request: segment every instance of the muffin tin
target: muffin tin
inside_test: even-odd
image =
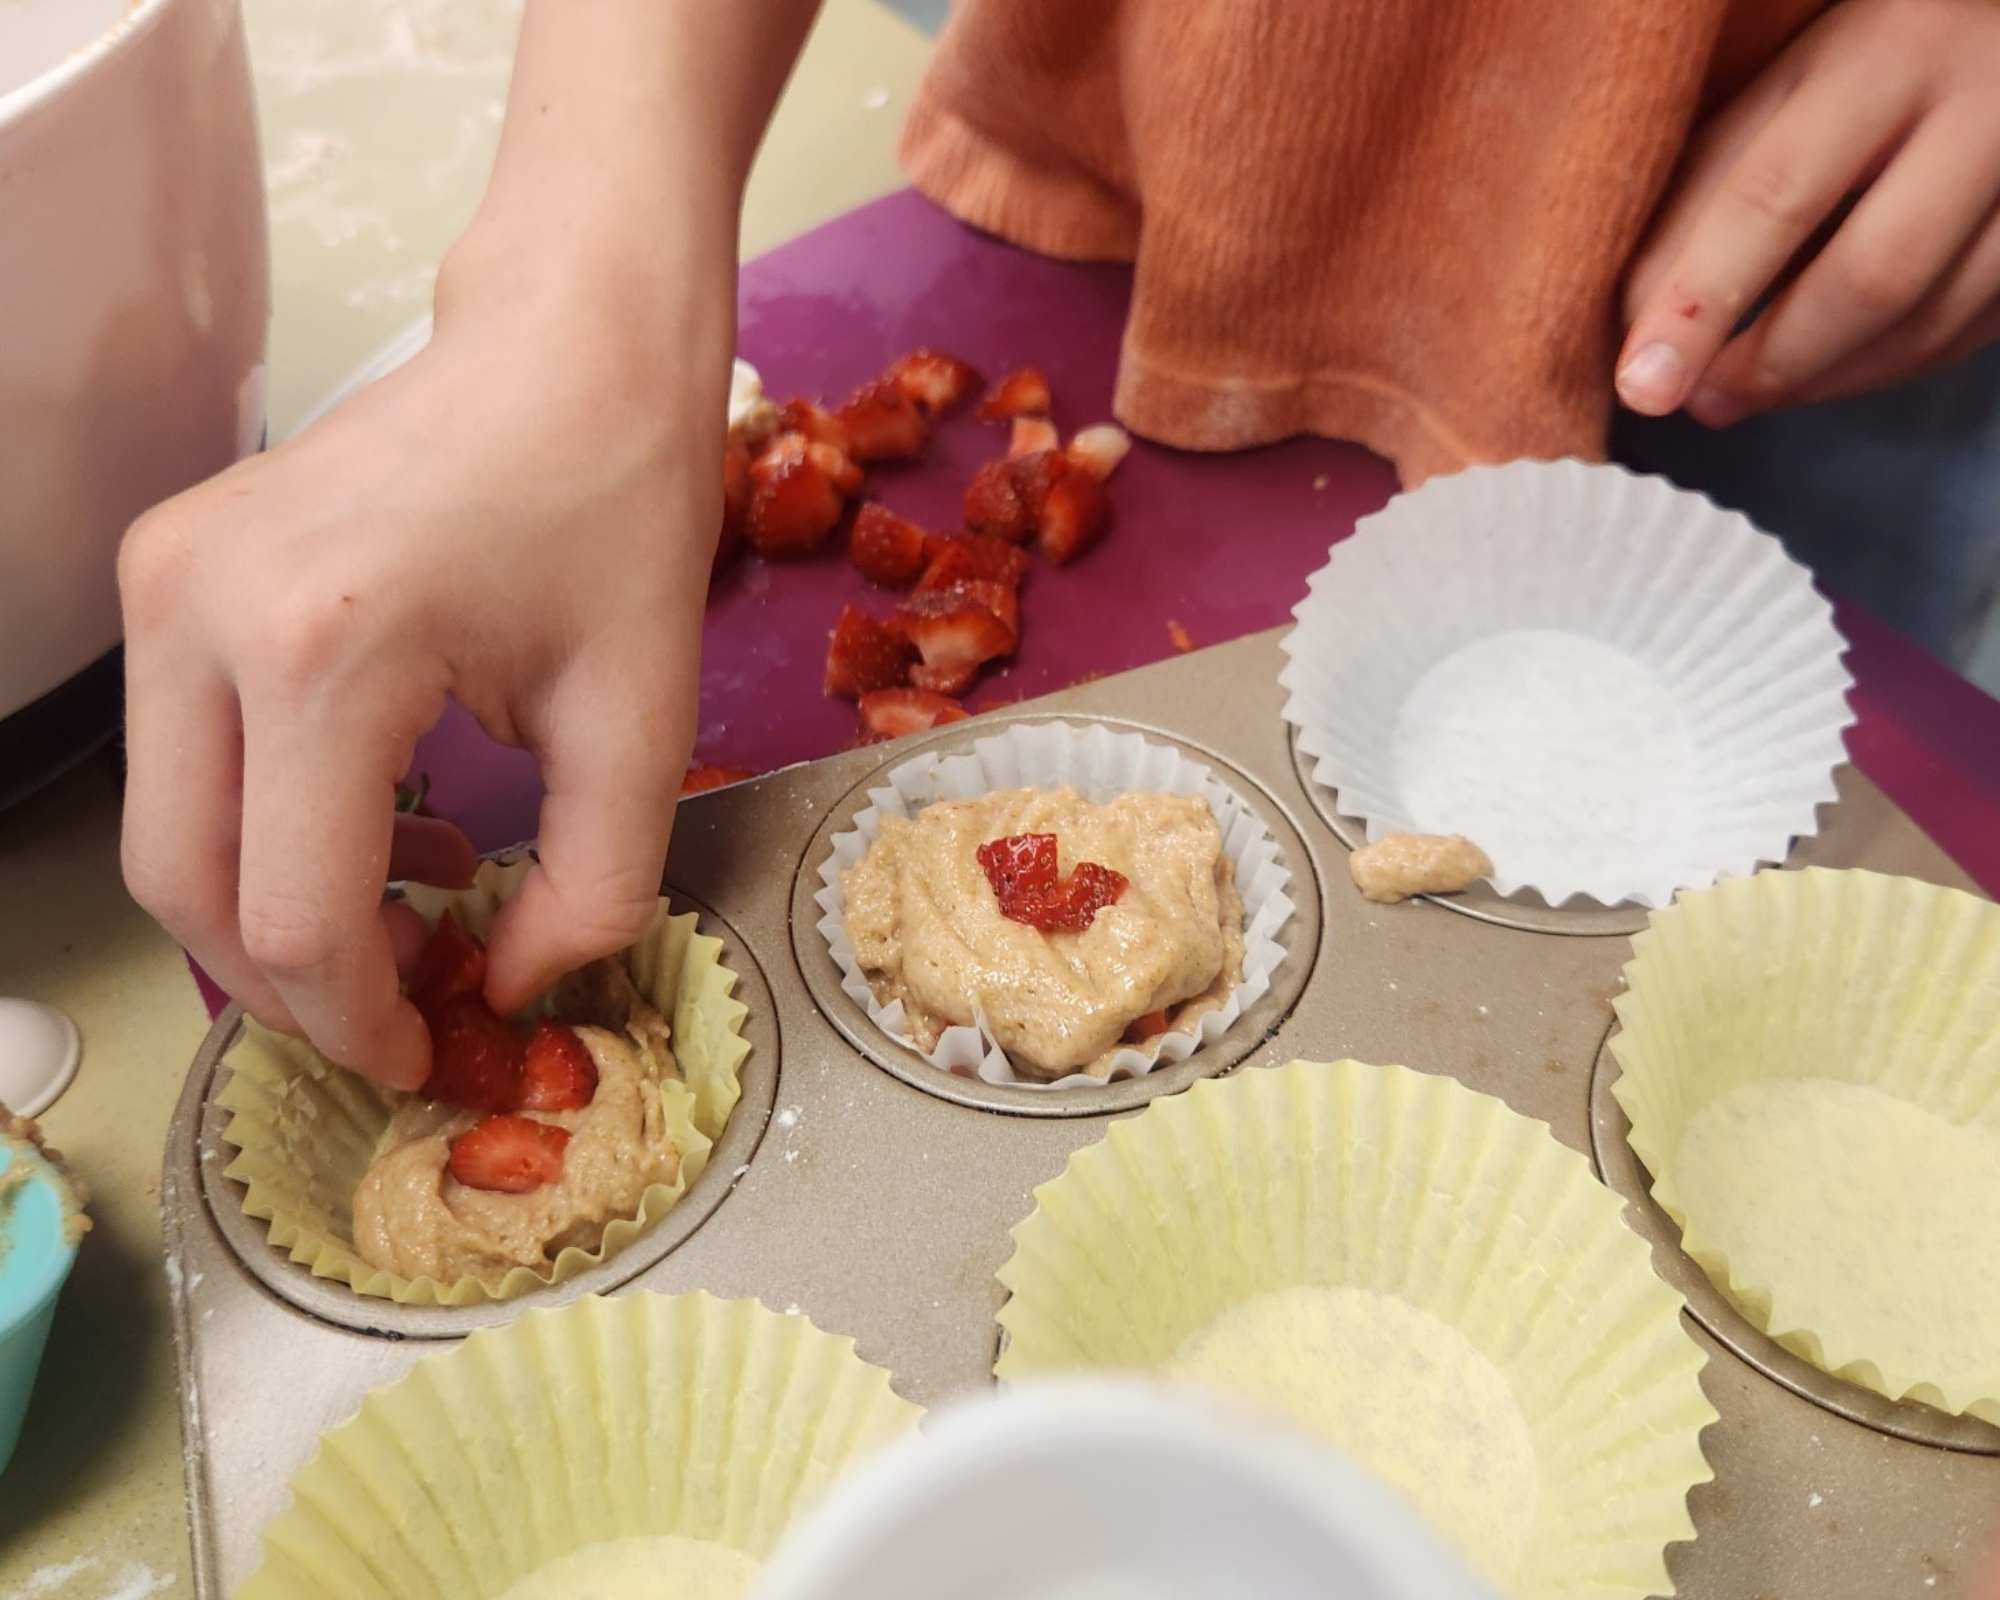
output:
[[[1353,890],[1332,808],[1301,774],[1280,709],[1278,634],[1270,632],[1163,663],[889,747],[858,750],[682,804],[666,875],[667,893],[722,939],[750,1010],[744,1100],[707,1170],[662,1226],[590,1274],[502,1305],[445,1310],[367,1301],[292,1266],[241,1213],[210,1098],[236,1019],[226,1014],[198,1054],[170,1131],[163,1181],[197,1593],[220,1600],[257,1565],[260,1534],[323,1430],[443,1341],[526,1308],[634,1286],[753,1297],[848,1336],[918,1404],[990,1384],[1010,1229],[1032,1210],[1032,1193],[1116,1117],[1202,1077],[1299,1058],[1403,1063],[1496,1095],[1597,1160],[1666,1277],[1694,1301],[1692,1333],[1711,1357],[1702,1385],[1722,1416],[1702,1439],[1717,1478],[1689,1498],[1699,1538],[1668,1553],[1678,1593],[1695,1597],[1971,1597],[2000,1507],[2000,1429],[1903,1406],[1891,1417],[1850,1386],[1814,1373],[1714,1310],[1630,1168],[1599,1061],[1628,952],[1628,916],[1580,924],[1573,913],[1499,902],[1471,916],[1428,903],[1374,906]],[[1182,1063],[1102,1088],[1040,1092],[941,1076],[888,1043],[840,988],[811,901],[821,856],[882,773],[918,748],[963,749],[1000,720],[1058,717],[1137,730],[1209,761],[1272,827],[1294,876],[1286,958],[1271,991],[1226,1034]],[[1863,865],[1969,888],[1962,874],[1865,779],[1842,768],[1840,801],[1788,864]]]

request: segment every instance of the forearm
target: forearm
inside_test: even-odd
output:
[[[818,6],[818,0],[528,0],[495,172],[478,215],[440,273],[440,317],[458,296],[519,302],[569,297],[603,308],[631,342],[725,366],[732,329],[736,236],[743,188],[758,142]]]

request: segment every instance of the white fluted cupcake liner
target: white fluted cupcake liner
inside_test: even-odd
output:
[[[1498,894],[1533,891],[1549,902],[1668,904],[1676,890],[1748,874],[1817,830],[1817,806],[1834,799],[1851,678],[1840,662],[1845,645],[1808,572],[1745,518],[1665,482],[1615,468],[1562,460],[1481,467],[1431,481],[1363,521],[1314,577],[1285,642],[1285,715],[1342,812],[1366,820],[1370,840],[1395,832],[1462,833],[1488,852]]]
[[[1959,891],[1861,870],[1770,873],[1683,896],[1637,937],[1610,1047],[1622,1070],[1612,1089],[1631,1122],[1630,1143],[1652,1176],[1654,1197],[1681,1228],[1683,1247],[1746,1318],[1807,1362],[1880,1393],[2000,1423],[2000,906]]]
[[[1664,1547],[1694,1535],[1686,1493],[1711,1477],[1698,1436],[1718,1416],[1699,1385],[1705,1357],[1680,1322],[1681,1299],[1654,1274],[1647,1245],[1623,1225],[1620,1203],[1545,1126],[1451,1080],[1396,1067],[1298,1061],[1199,1083],[1113,1126],[1040,1190],[999,1278],[1011,1294],[999,1317],[1009,1339],[995,1374],[1009,1382],[1080,1370],[1136,1370],[1244,1396],[1324,1435],[1396,1489],[1501,1592],[1520,1600],[1631,1600],[1673,1593]]]
[[[1108,1078],[1136,1077],[1185,1058],[1225,1033],[1266,991],[1286,952],[1277,937],[1296,910],[1287,890],[1292,879],[1271,833],[1250,806],[1204,765],[1167,746],[1097,724],[1050,723],[1016,724],[976,741],[971,751],[951,756],[928,751],[892,769],[848,830],[833,837],[831,853],[819,866],[819,928],[841,973],[842,987],[891,1040],[918,1053],[939,1071],[973,1074],[990,1083],[1059,1090],[1100,1085],[1107,1080],[1080,1072],[1046,1083],[1018,1072],[985,1025],[947,1027],[931,1051],[917,1050],[900,1001],[882,1005],[858,966],[845,927],[841,874],[858,862],[878,836],[883,812],[910,818],[934,801],[966,799],[997,791],[1072,786],[1096,804],[1130,792],[1202,796],[1215,815],[1245,910],[1244,976],[1223,1005],[1202,1016],[1193,1032],[1170,1031],[1142,1048],[1125,1048],[1111,1061]]]
[[[577,1555],[630,1540],[661,1563],[637,1592],[677,1593],[675,1557],[742,1570],[766,1558],[798,1511],[820,1497],[852,1463],[910,1430],[922,1413],[890,1390],[887,1374],[859,1359],[851,1341],[748,1301],[637,1292],[531,1313],[423,1359],[402,1379],[368,1395],[355,1417],[325,1433],[315,1456],[292,1477],[293,1503],[264,1530],[264,1561],[236,1593],[240,1600],[495,1600],[532,1574],[557,1577]]]

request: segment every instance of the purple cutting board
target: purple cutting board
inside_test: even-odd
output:
[[[1196,456],[1138,444],[1110,488],[1118,522],[1106,543],[1067,570],[1037,565],[1023,594],[1024,638],[1018,661],[967,697],[974,708],[1054,691],[1083,677],[1133,668],[1170,654],[1169,621],[1178,622],[1198,646],[1282,624],[1329,548],[1396,488],[1389,466],[1356,446],[1301,441],[1231,456]],[[969,229],[907,190],[858,210],[746,266],[742,274],[740,348],[779,398],[798,393],[837,400],[895,356],[926,344],[960,355],[992,377],[1026,363],[1048,373],[1063,431],[1108,418],[1130,269],[1047,261]],[[895,602],[833,556],[778,567],[746,559],[719,581],[705,623],[698,756],[760,772],[844,749],[857,733],[854,709],[820,691],[827,633],[844,602],[885,615]],[[1848,740],[1856,762],[1990,892],[2000,893],[2000,705],[1852,606],[1841,608],[1859,719]],[[540,789],[531,761],[492,744],[457,708],[420,745],[414,770],[430,775],[433,806],[489,849],[533,835]],[[961,492],[977,464],[1003,451],[1005,433],[958,415],[941,426],[922,464],[871,473],[869,493],[927,527],[956,527]]]

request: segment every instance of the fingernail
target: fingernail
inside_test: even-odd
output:
[[[1658,415],[1671,411],[1680,403],[1687,376],[1684,362],[1676,349],[1664,343],[1653,343],[1641,348],[1615,375],[1620,398],[1633,410]]]

